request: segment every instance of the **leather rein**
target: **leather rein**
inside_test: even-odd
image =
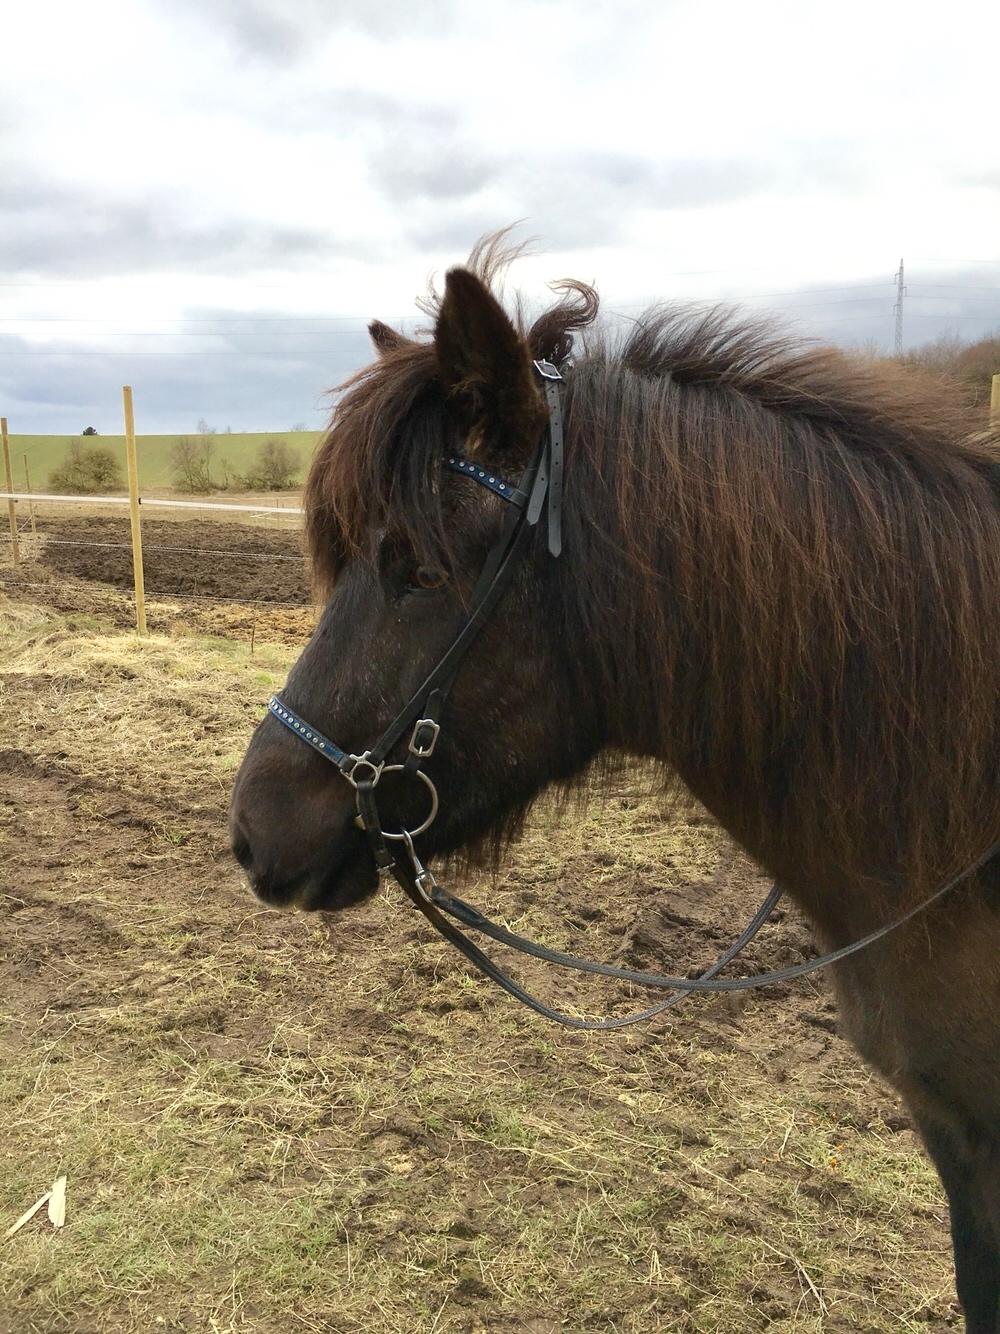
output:
[[[738,939],[699,977],[681,977],[616,967],[557,951],[516,934],[440,887],[420,859],[413,841],[431,825],[439,810],[438,793],[423,765],[433,755],[441,728],[441,711],[463,657],[511,583],[533,531],[545,515],[549,554],[558,558],[562,549],[563,416],[559,387],[564,377],[550,361],[536,360],[532,365],[542,383],[550,419],[536,454],[516,484],[458,455],[447,458],[447,468],[485,487],[510,505],[498,540],[490,550],[471,595],[466,620],[440,661],[370,749],[358,754],[346,752],[273,695],[268,705],[269,714],[331,763],[355,789],[358,825],[363,829],[381,876],[391,875],[434,928],[488,978],[535,1013],[568,1027],[587,1030],[619,1029],[649,1019],[675,1006],[691,993],[732,992],[786,982],[818,970],[868,947],[920,914],[1000,853],[1000,839],[972,864],[904,914],[842,948],[789,967],[734,979],[717,976],[755,939],[784,894],[776,882]],[[458,927],[457,922],[517,951],[563,968],[616,979],[649,989],[670,991],[669,997],[628,1016],[587,1020],[553,1008],[526,990]],[[416,829],[390,832],[383,829],[375,794],[382,775],[392,771],[420,781],[427,790],[431,809]],[[387,764],[388,756],[410,730],[403,762]],[[404,857],[398,857],[388,844],[401,844]]]

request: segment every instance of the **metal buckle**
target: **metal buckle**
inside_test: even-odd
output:
[[[433,754],[441,728],[439,724],[431,718],[421,718],[415,723],[408,746],[408,752],[422,758],[428,758]],[[432,728],[432,732],[429,742],[424,746],[419,739],[421,729],[426,727]]]
[[[407,851],[413,867],[416,887],[426,902],[431,903],[431,891],[438,888],[434,875],[428,868],[424,867],[413,845],[411,835],[404,831],[402,837],[406,845]]]
[[[543,379],[551,381],[562,382],[563,376],[555,365],[545,359],[533,360],[533,366],[536,371]]]
[[[353,761],[349,768],[341,768],[341,773],[353,786],[357,787],[357,774],[359,766],[364,765],[368,767],[371,772],[371,786],[377,785],[385,767],[384,762],[377,764],[371,761],[369,757],[370,752],[366,751],[360,755],[347,755],[347,761]]]

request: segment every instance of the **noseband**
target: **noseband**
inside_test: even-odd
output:
[[[355,789],[357,822],[364,831],[381,876],[392,875],[432,925],[479,970],[536,1013],[569,1027],[592,1030],[618,1029],[662,1013],[694,992],[738,991],[792,980],[824,967],[869,946],[915,917],[1000,853],[1000,840],[974,863],[900,917],[843,948],[790,967],[736,979],[716,976],[755,938],[784,893],[776,883],[738,939],[697,979],[642,972],[586,960],[532,942],[491,921],[473,906],[442,890],[417,854],[413,840],[428,829],[438,814],[439,802],[435,785],[422,766],[433,754],[442,727],[438,720],[462,659],[512,581],[533,531],[546,513],[548,552],[558,558],[562,549],[563,427],[559,369],[546,360],[535,360],[532,365],[543,386],[549,414],[548,425],[534,457],[516,484],[460,455],[447,458],[447,469],[474,480],[510,505],[499,536],[486,559],[472,593],[465,622],[440,661],[370,749],[357,754],[346,752],[273,695],[268,704],[269,714],[331,763]],[[449,917],[515,950],[562,967],[674,993],[650,1008],[622,1018],[588,1021],[552,1008],[526,991],[451,921]],[[412,830],[385,831],[374,794],[383,775],[395,772],[424,784],[431,804],[424,821]],[[386,763],[391,752],[409,730],[407,753],[402,763]],[[402,843],[407,860],[399,860],[388,843]]]

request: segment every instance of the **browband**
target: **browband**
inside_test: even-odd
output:
[[[527,493],[515,484],[500,477],[494,473],[459,455],[453,455],[446,460],[446,466],[451,470],[476,481],[505,500],[522,508],[527,500]]]
[[[536,476],[540,484],[535,489],[533,506],[527,490],[501,477],[494,472],[457,454],[448,457],[446,465],[449,469],[474,480],[505,500],[522,508],[528,506],[528,522],[532,527],[538,522],[543,504],[547,507],[548,549],[552,556],[559,557],[562,549],[562,505],[564,454],[564,433],[560,389],[563,377],[558,368],[544,359],[533,361],[532,365],[543,384],[549,419],[544,448],[539,457]]]

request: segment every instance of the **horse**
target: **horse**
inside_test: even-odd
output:
[[[253,736],[233,786],[232,847],[258,897],[272,905],[341,911],[371,894],[395,855],[364,819],[386,759],[400,758],[378,792],[404,829],[420,831],[430,788],[439,817],[405,848],[425,876],[417,854],[498,858],[543,789],[577,782],[601,756],[641,759],[690,792],[801,908],[823,947],[839,950],[920,905],[949,879],[963,882],[900,927],[832,967],[842,1026],[862,1056],[900,1092],[949,1196],[957,1288],[970,1334],[1000,1332],[1000,859],[983,855],[1000,835],[1000,667],[994,618],[1000,605],[1000,440],[975,428],[964,407],[912,372],[788,338],[766,323],[725,312],[656,307],[624,329],[607,329],[593,287],[570,279],[554,285],[555,304],[533,320],[504,308],[499,283],[511,257],[502,233],[481,243],[425,305],[434,327],[415,339],[373,322],[374,362],[347,382],[311,468],[305,496],[307,540],[324,610],[280,697]],[[509,532],[509,491],[536,489],[553,392],[561,415],[559,523],[537,522],[455,669],[433,675],[483,600],[481,573]],[[427,718],[406,703],[432,678],[447,701]],[[352,763],[331,766],[325,744]],[[426,784],[405,781],[421,765]]]

